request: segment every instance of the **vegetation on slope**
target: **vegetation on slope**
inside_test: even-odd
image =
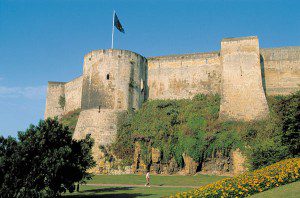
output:
[[[128,164],[132,164],[134,149],[134,142],[137,141],[141,143],[142,150],[141,157],[146,164],[151,164],[151,147],[158,148],[162,153],[162,161],[167,162],[174,157],[179,166],[183,167],[183,161],[182,154],[185,153],[192,157],[195,161],[200,163],[207,158],[215,156],[217,152],[221,152],[224,156],[228,156],[232,149],[239,148],[247,154],[252,169],[257,169],[290,157],[294,157],[299,155],[299,125],[300,91],[293,95],[276,97],[268,97],[268,101],[270,109],[270,115],[269,119],[257,122],[220,122],[218,119],[220,100],[219,95],[196,95],[193,99],[171,100],[155,100],[146,102],[140,110],[135,113],[129,113],[121,115],[119,120],[117,138],[115,142],[111,147],[117,157],[124,160]]]
[[[81,109],[77,109],[68,113],[63,116],[62,117],[60,121],[63,125],[68,126],[71,131],[74,132],[78,119]]]
[[[192,191],[179,193],[172,197],[180,198],[183,197],[244,197],[283,185],[297,181],[300,179],[300,158],[294,158],[290,159],[284,160],[255,171],[246,173],[232,178],[227,178],[208,185],[204,186]]]
[[[122,160],[124,164],[130,165],[133,163],[134,143],[136,141],[140,142],[142,146],[142,157],[147,164],[151,163],[151,147],[159,148],[162,153],[162,158],[163,162],[167,162],[174,156],[178,165],[183,166],[182,154],[185,153],[189,155],[196,161],[200,163],[207,158],[216,155],[217,152],[221,152],[224,156],[228,156],[231,150],[235,148],[240,148],[247,156],[252,169],[263,167],[287,158],[299,156],[300,144],[300,92],[296,92],[295,94],[286,96],[277,96],[267,97],[270,111],[270,115],[269,119],[257,122],[219,122],[218,118],[220,102],[219,95],[196,95],[193,99],[173,100],[154,100],[145,102],[142,108],[138,111],[119,115],[118,131],[116,141],[112,146],[112,150],[117,157]],[[71,131],[75,129],[80,109],[65,115],[61,120],[62,123],[70,127]]]

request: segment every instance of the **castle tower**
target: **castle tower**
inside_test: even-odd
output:
[[[221,95],[220,118],[224,120],[242,120],[246,121],[257,120],[265,118],[268,116],[268,106],[262,84],[262,79],[260,61],[259,47],[258,38],[253,36],[254,37],[246,37],[227,39],[223,39],[221,43],[221,58],[222,72]]]
[[[74,134],[75,139],[85,138],[86,134],[90,134],[95,141],[93,153],[95,160],[98,161],[100,157],[96,154],[100,154],[99,147],[101,145],[106,145],[112,143],[115,137],[117,130],[117,117],[118,113],[128,110],[136,110],[140,108],[147,96],[147,59],[131,51],[110,49],[108,50],[98,50],[88,53],[84,58],[84,62],[82,87],[81,110]]]

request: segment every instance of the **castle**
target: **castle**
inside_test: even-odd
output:
[[[163,56],[146,58],[132,51],[114,49],[102,50],[96,50],[84,55],[83,75],[68,82],[48,82],[45,117],[61,116],[76,109],[81,109],[79,117],[73,137],[77,139],[83,138],[87,134],[91,134],[95,141],[95,149],[102,145],[107,145],[113,141],[117,130],[117,113],[129,110],[138,110],[146,100],[159,99],[175,99],[190,98],[199,93],[208,94],[221,94],[220,119],[227,120],[238,120],[247,121],[263,119],[268,116],[268,106],[265,95],[287,95],[299,89],[300,79],[300,47],[288,47],[264,49],[259,49],[259,42],[256,36],[236,38],[226,38],[221,41],[221,50],[216,52]],[[62,108],[59,101],[61,97],[65,97],[65,104]],[[97,158],[96,150],[93,157]]]

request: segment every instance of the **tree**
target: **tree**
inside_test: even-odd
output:
[[[300,140],[299,142],[300,136],[300,91],[299,91],[295,93],[294,94],[283,97],[276,105],[277,111],[282,121],[283,129],[282,140],[285,145],[288,146],[289,150],[293,157],[299,156],[300,154]]]
[[[71,193],[75,188],[75,183],[81,183],[92,176],[86,171],[95,165],[94,161],[91,154],[91,149],[93,145],[93,141],[88,134],[85,139],[79,140],[73,140],[70,130],[59,123],[57,119],[48,119],[40,122],[37,126],[32,125],[24,132],[18,132],[18,140],[10,137],[6,138],[0,136],[0,190],[3,197],[57,197],[63,192],[69,190]]]

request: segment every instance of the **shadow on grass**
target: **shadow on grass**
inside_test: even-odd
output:
[[[74,198],[80,198],[78,197],[87,198],[109,198],[118,197],[123,198],[127,198],[144,197],[149,196],[152,194],[133,193],[127,193],[121,192],[119,193],[114,191],[124,191],[133,189],[133,187],[111,187],[109,188],[100,188],[88,190],[84,190],[76,193],[69,194],[65,194],[64,196]],[[115,192],[114,194],[110,194],[107,192]],[[105,194],[97,194],[99,193],[107,193]]]

